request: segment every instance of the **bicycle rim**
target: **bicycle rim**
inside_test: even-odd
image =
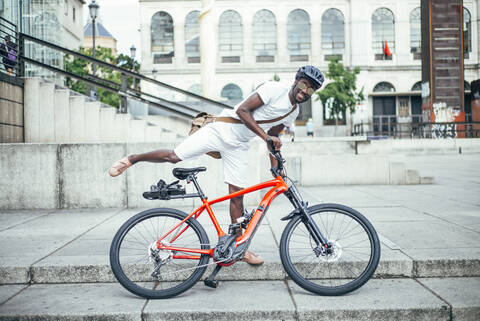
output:
[[[180,294],[195,284],[205,271],[205,264],[208,263],[209,257],[205,255],[196,255],[198,259],[175,258],[179,256],[191,256],[196,254],[181,252],[174,252],[165,250],[154,253],[157,240],[184,219],[187,215],[179,211],[166,209],[155,209],[138,214],[124,224],[117,233],[111,246],[111,263],[113,272],[121,284],[128,290],[140,296],[148,298],[167,298]],[[190,219],[177,228],[163,241],[173,246],[197,249],[209,249],[208,238],[198,222]],[[158,274],[152,275],[157,268]]]
[[[329,254],[319,254],[317,246],[300,217],[294,218],[287,226],[282,236],[281,245],[281,256],[284,267],[293,280],[302,287],[312,292],[324,295],[341,295],[352,291],[363,285],[373,274],[378,264],[380,253],[380,248],[377,234],[369,222],[359,213],[345,206],[334,204],[325,204],[309,208],[309,213],[323,234],[333,246],[333,251]]]

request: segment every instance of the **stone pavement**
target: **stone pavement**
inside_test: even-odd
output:
[[[282,195],[274,201],[251,245],[253,251],[262,255],[266,260],[264,265],[255,268],[242,262],[222,269],[218,277],[221,281],[218,289],[206,288],[202,282],[180,296],[167,300],[147,300],[133,296],[116,283],[110,271],[108,254],[110,243],[115,232],[124,221],[143,209],[90,209],[2,211],[0,218],[0,320],[257,320],[480,320],[480,154],[460,155],[412,156],[402,158],[410,168],[418,169],[423,176],[433,176],[436,182],[431,185],[389,186],[368,185],[358,186],[318,186],[301,188],[302,195],[311,205],[322,202],[340,203],[357,209],[371,221],[379,233],[382,249],[382,257],[374,278],[357,291],[341,297],[322,297],[308,293],[287,279],[279,258],[278,245],[285,223],[279,219],[290,212],[291,206]],[[228,225],[228,209],[217,205],[214,209],[223,226]],[[200,218],[212,241],[216,239],[213,227],[207,224],[207,215]],[[168,202],[152,200],[152,207],[168,207]],[[181,208],[188,212],[192,208]]]

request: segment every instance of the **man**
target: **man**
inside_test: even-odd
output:
[[[311,66],[303,66],[297,72],[294,83],[290,86],[275,82],[267,82],[261,86],[247,98],[235,106],[234,110],[223,110],[219,117],[231,117],[241,120],[240,124],[217,121],[205,126],[187,138],[173,150],[158,150],[142,154],[128,156],[114,163],[109,171],[111,176],[117,176],[124,172],[127,168],[140,161],[176,163],[183,160],[190,160],[212,151],[219,151],[222,157],[224,170],[224,179],[229,187],[229,193],[233,193],[246,187],[248,174],[248,153],[249,141],[258,135],[262,140],[272,139],[276,149],[279,150],[282,144],[278,136],[285,126],[290,125],[297,118],[299,111],[299,104],[308,100],[314,92],[322,86],[324,77],[318,68]],[[230,200],[230,215],[233,224],[243,214],[243,195]],[[264,259],[247,250],[242,261],[255,265],[262,264]],[[274,122],[262,123],[256,121],[280,119]],[[271,156],[272,167],[276,165],[276,160]]]

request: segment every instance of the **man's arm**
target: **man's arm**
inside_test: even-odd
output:
[[[259,126],[255,120],[252,115],[253,111],[264,105],[264,103],[258,94],[259,93],[254,93],[241,104],[238,108],[236,112],[242,122],[251,130],[264,141],[270,136]],[[272,139],[274,143],[276,149],[280,149],[281,145],[281,140],[277,137],[273,136]]]

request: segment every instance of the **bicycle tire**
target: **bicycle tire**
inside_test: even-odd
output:
[[[117,232],[112,241],[110,249],[110,262],[113,274],[122,286],[133,294],[149,299],[166,299],[180,294],[192,287],[202,277],[207,267],[210,257],[202,254],[198,260],[177,260],[170,257],[166,264],[160,267],[160,276],[155,278],[147,274],[152,272],[156,265],[150,258],[150,246],[177,224],[188,216],[187,214],[178,210],[169,208],[157,208],[144,211],[132,217],[123,224]],[[197,220],[191,218],[184,223],[188,227],[173,244],[186,247],[206,249],[210,249],[208,236],[203,228]],[[185,246],[181,242],[186,238],[193,239],[193,246]],[[171,251],[160,251],[163,256],[173,255]],[[141,258],[135,262],[128,262],[134,255]],[[178,266],[180,272],[170,271]],[[171,287],[165,288],[169,283],[173,283]],[[183,261],[181,265],[173,261]],[[186,273],[180,274],[184,269]],[[140,234],[147,231],[146,235]],[[125,243],[127,247],[121,247]],[[160,285],[162,289],[156,289]],[[185,227],[183,224],[179,229]],[[159,221],[163,218],[163,222]]]
[[[378,265],[380,257],[380,246],[377,233],[371,224],[363,215],[351,208],[338,204],[321,204],[309,207],[308,212],[315,221],[324,236],[329,241],[335,244],[334,253],[330,256],[316,255],[313,249],[317,246],[302,221],[301,215],[295,216],[287,225],[282,234],[280,245],[280,255],[283,267],[294,282],[304,289],[317,294],[328,296],[339,296],[354,291],[366,283],[373,275]],[[358,238],[354,239],[351,247],[346,246],[353,240],[348,240],[349,236],[343,238],[345,231],[352,232],[360,227],[360,232],[356,231],[354,235],[359,233],[368,235],[368,242],[370,249],[366,251],[362,250],[368,243]],[[336,217],[341,217],[340,228],[334,229]],[[331,227],[324,221],[333,215],[333,222]],[[311,263],[302,262],[304,256],[313,259]],[[298,248],[294,247],[303,242],[307,244]],[[295,258],[303,251],[301,260]],[[359,275],[354,275],[355,270],[361,270]],[[352,221],[357,225],[351,228]],[[359,248],[362,252],[357,252]],[[368,254],[368,262],[366,257]]]

